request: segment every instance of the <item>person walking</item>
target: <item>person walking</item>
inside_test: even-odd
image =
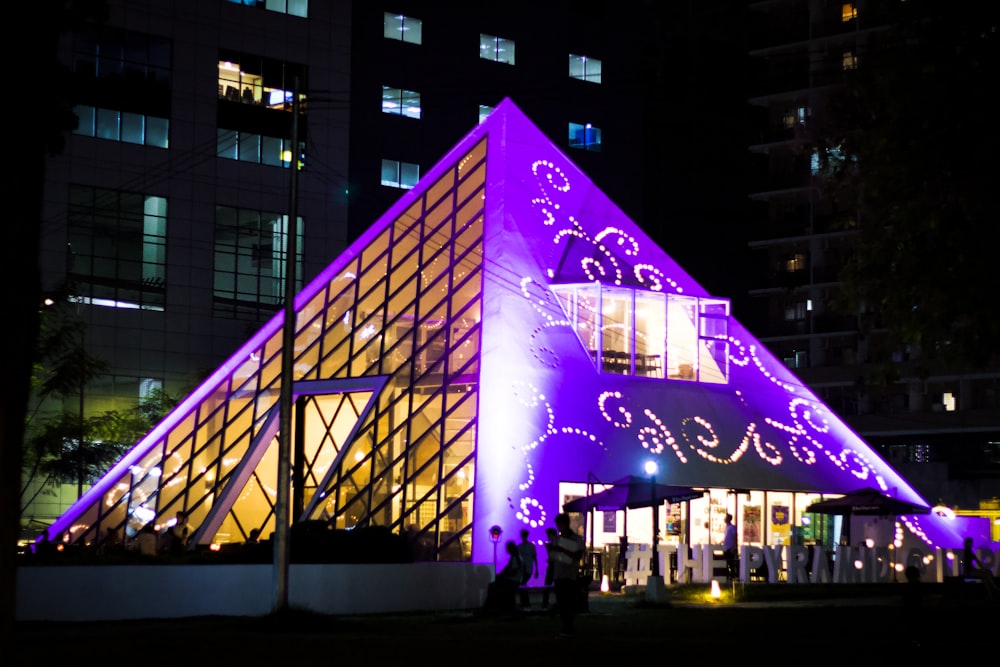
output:
[[[528,591],[524,587],[533,576],[537,578],[539,573],[538,566],[537,547],[529,540],[530,532],[527,528],[523,528],[520,532],[521,541],[518,545],[518,549],[523,569],[521,579],[519,583],[521,607],[526,610],[531,607]]]
[[[733,523],[733,519],[732,514],[728,513],[725,516],[725,529],[723,543],[723,549],[726,566],[728,581],[731,582],[738,579],[739,561],[737,546],[737,532],[736,527]]]
[[[584,539],[571,529],[569,514],[561,513],[555,517],[555,523],[558,533],[558,537],[553,547],[554,563],[553,580],[557,609],[561,624],[560,637],[571,637],[575,635],[575,615],[582,606],[581,601],[582,592],[579,580],[579,572],[585,549]]]

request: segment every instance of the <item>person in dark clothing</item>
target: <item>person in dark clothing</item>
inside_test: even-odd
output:
[[[516,611],[516,601],[517,593],[523,574],[524,566],[521,559],[517,543],[512,540],[507,540],[505,547],[508,557],[507,563],[502,570],[495,575],[494,581],[489,584],[483,610],[488,613],[512,613]]]
[[[559,535],[552,550],[555,555],[555,568],[553,574],[553,580],[557,607],[561,623],[560,637],[570,637],[575,635],[575,616],[582,606],[581,598],[582,594],[579,575],[580,568],[586,546],[582,537],[572,530],[568,514],[560,513],[555,520]]]

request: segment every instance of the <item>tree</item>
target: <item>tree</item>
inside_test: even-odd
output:
[[[177,402],[162,390],[151,391],[135,406],[123,412],[113,410],[86,417],[82,413],[82,404],[75,410],[64,408],[66,401],[82,395],[86,385],[106,371],[107,362],[90,354],[84,346],[84,324],[70,304],[58,300],[42,311],[33,382],[33,409],[28,417],[25,430],[24,469],[21,491],[20,509],[22,513],[41,493],[51,493],[53,484],[77,483],[78,495],[102,475],[164,416]]]
[[[39,261],[40,222],[46,160],[61,151],[66,134],[76,123],[71,104],[64,94],[70,89],[68,72],[58,61],[58,37],[91,19],[100,19],[108,10],[103,0],[38,0],[20,6],[16,25],[21,44],[32,44],[30,63],[11,69],[10,89],[21,91],[24,99],[31,100],[31,111],[20,116],[16,132],[11,132],[11,153],[19,156],[18,168],[7,171],[8,217],[0,262],[3,271],[4,301],[6,306],[4,380],[0,385],[0,467],[3,475],[0,486],[4,491],[0,508],[0,647],[12,640],[16,606],[15,546],[19,528],[19,495],[24,430],[33,360],[31,356],[38,333],[38,307],[41,295]]]
[[[862,314],[862,329],[884,328],[889,343],[875,360],[891,364],[891,353],[905,348],[918,354],[917,374],[923,375],[942,363],[957,371],[997,364],[996,341],[1000,336],[1000,311],[995,306],[996,258],[993,246],[995,171],[991,166],[1000,148],[999,107],[994,89],[997,78],[998,8],[995,3],[959,2],[945,5],[925,0],[913,0],[899,6],[902,13],[897,25],[873,38],[868,49],[860,54],[860,67],[848,77],[846,91],[833,106],[833,121],[814,146],[827,173],[826,192],[845,210],[856,206],[860,243],[840,274],[843,292],[835,307],[845,314]]]

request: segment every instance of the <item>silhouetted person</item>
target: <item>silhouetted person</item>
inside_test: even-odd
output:
[[[963,555],[961,565],[963,578],[976,579],[981,580],[986,588],[988,597],[993,598],[997,592],[997,586],[992,573],[989,568],[985,567],[976,555],[973,546],[973,538],[965,537],[963,547]]]
[[[543,609],[549,608],[550,592],[554,584],[554,548],[555,544],[558,539],[558,532],[554,527],[550,527],[545,530],[547,540],[545,546],[547,557],[547,561],[544,579],[544,587],[542,605]]]
[[[136,551],[143,556],[155,556],[157,553],[157,535],[152,524],[147,522],[140,530],[136,538]]]
[[[168,527],[163,533],[164,543],[164,551],[169,554],[176,555],[183,553],[186,548],[188,539],[190,534],[190,527],[187,521],[186,514],[182,511],[177,511],[173,525]]]
[[[537,548],[529,539],[530,534],[529,530],[525,528],[520,531],[521,542],[517,545],[522,564],[522,574],[519,586],[525,586],[532,576],[538,577],[538,565]],[[520,591],[521,608],[530,608],[530,600],[527,591],[522,588]]]
[[[919,568],[914,565],[907,566],[904,571],[906,582],[903,597],[903,605],[912,609],[919,609],[922,605],[921,577]]]
[[[558,537],[553,548],[555,559],[555,568],[553,574],[553,579],[557,608],[560,617],[561,627],[560,637],[569,637],[575,635],[575,616],[581,608],[583,592],[580,583],[579,571],[586,546],[582,537],[572,530],[568,513],[559,513],[555,519]]]
[[[516,611],[516,594],[521,581],[524,569],[517,543],[512,540],[508,540],[504,546],[509,559],[503,569],[496,574],[494,580],[488,587],[486,600],[484,604],[484,610],[489,613],[512,613]]]

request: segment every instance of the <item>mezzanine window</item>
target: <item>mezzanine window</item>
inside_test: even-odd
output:
[[[553,286],[553,290],[588,354],[602,373],[714,383],[727,383],[729,350],[728,334],[729,300],[710,297],[696,297],[589,283],[585,284]]]

